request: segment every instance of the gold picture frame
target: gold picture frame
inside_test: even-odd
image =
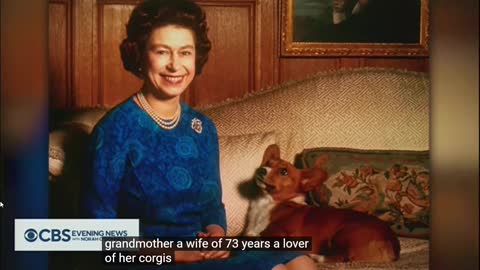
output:
[[[363,0],[358,1],[350,0],[282,0],[281,9],[281,56],[314,57],[328,56],[405,57],[415,57],[428,56],[429,50],[428,40],[429,18],[428,0]],[[312,17],[312,12],[327,14],[324,21],[334,17],[333,12],[327,13],[334,10],[333,4],[335,1],[348,2],[366,3],[370,2],[370,13],[366,12],[362,13],[367,15],[352,15],[347,19],[343,16],[343,20],[338,24],[323,22],[318,18]],[[401,7],[385,6],[385,3],[396,2]],[[375,32],[375,26],[373,22],[377,22],[379,31]],[[382,5],[377,3],[384,3],[385,11],[382,15]],[[358,24],[346,23],[349,19]],[[379,15],[373,16],[376,9]],[[392,21],[397,17],[399,21]],[[348,30],[351,25],[353,30]],[[408,5],[412,6],[408,11]],[[309,16],[301,16],[309,13]],[[383,18],[385,23],[379,20]],[[363,6],[369,8],[367,4]],[[393,14],[388,14],[389,10]],[[394,30],[389,31],[389,27]],[[395,29],[400,30],[395,33]]]

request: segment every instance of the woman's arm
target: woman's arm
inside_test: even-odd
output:
[[[223,229],[223,232],[226,232],[226,216],[224,204],[222,202],[222,189],[220,177],[219,160],[219,149],[218,138],[215,126],[210,121],[211,125],[211,134],[209,139],[211,143],[211,148],[209,152],[209,160],[211,168],[212,176],[214,178],[213,182],[217,185],[218,191],[218,195],[212,198],[202,214],[202,226],[205,228],[211,224],[215,224],[219,226]]]
[[[89,152],[90,152],[89,176],[86,180],[86,184],[83,195],[82,208],[84,216],[91,218],[113,218],[117,217],[118,196],[122,179],[126,165],[126,151],[113,131],[113,127],[107,122],[95,128],[91,136]]]
[[[214,125],[212,123],[212,148],[210,154],[211,166],[212,166],[216,184],[217,184],[219,192],[217,197],[212,198],[212,202],[208,206],[203,217],[204,232],[198,233],[197,237],[224,237],[226,234],[226,216],[224,204],[222,202],[222,189],[220,177],[219,164],[219,149],[217,132]],[[228,258],[230,253],[227,251],[219,250],[221,251],[207,251],[203,253],[205,259],[221,259]]]

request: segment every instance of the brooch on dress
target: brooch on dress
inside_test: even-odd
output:
[[[196,133],[201,134],[202,132],[202,124],[201,120],[200,120],[197,118],[193,118],[191,123],[191,127]]]

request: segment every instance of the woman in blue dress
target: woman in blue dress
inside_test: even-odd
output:
[[[113,109],[98,123],[93,132],[91,146],[92,174],[84,199],[84,208],[88,217],[101,218],[139,218],[141,235],[145,237],[225,237],[226,227],[225,209],[221,199],[221,188],[219,172],[219,153],[216,129],[209,119],[180,101],[180,96],[202,69],[207,60],[211,45],[207,35],[207,25],[204,11],[191,0],[148,0],[139,4],[133,11],[127,25],[127,35],[120,47],[124,68],[144,81],[143,87],[134,95]],[[292,252],[260,251],[249,251],[231,254],[227,251],[177,251],[175,255],[176,265],[162,265],[161,269],[256,269],[261,270],[300,269],[304,270],[315,269],[314,263],[308,257]]]

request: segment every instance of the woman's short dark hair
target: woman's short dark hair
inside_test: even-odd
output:
[[[196,64],[196,75],[200,74],[202,69],[208,58],[208,54],[211,48],[211,43],[207,35],[208,29],[205,13],[202,8],[190,0],[146,0],[135,7],[126,26],[127,36],[122,42],[120,46],[121,57],[125,69],[138,77],[142,78],[142,73],[141,69],[144,59],[144,55],[147,42],[153,30],[159,27],[169,25],[178,25],[190,29],[194,33],[196,53],[195,66]]]

